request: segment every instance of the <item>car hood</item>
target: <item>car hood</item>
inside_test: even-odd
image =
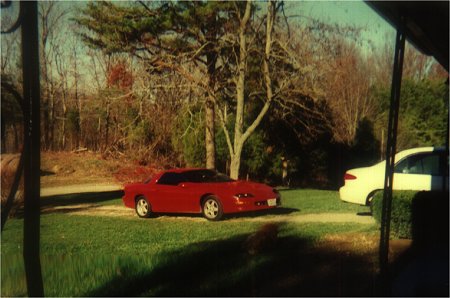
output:
[[[271,191],[274,189],[273,188],[264,184],[260,183],[245,181],[236,181],[230,183],[230,187],[235,190],[243,190],[247,191],[256,190],[254,191],[261,190]]]

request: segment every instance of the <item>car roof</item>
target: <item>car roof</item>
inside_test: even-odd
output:
[[[421,147],[417,148],[413,148],[401,151],[396,154],[396,160],[399,160],[403,158],[412,154],[418,153],[429,152],[440,152],[445,150],[445,148],[441,147]]]
[[[163,173],[169,173],[167,172],[174,173],[182,173],[191,171],[195,171],[208,170],[215,171],[211,169],[201,168],[175,168],[173,169],[163,171]]]

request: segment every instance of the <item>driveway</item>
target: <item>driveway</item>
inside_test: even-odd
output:
[[[328,223],[347,223],[370,224],[375,224],[374,218],[369,215],[361,215],[354,213],[327,213],[305,214],[296,212],[288,214],[270,214],[257,216],[233,215],[227,221],[279,222],[307,223],[309,222]],[[47,206],[42,208],[42,213],[62,212],[68,214],[94,216],[123,217],[127,217],[132,218],[136,217],[134,210],[121,205],[109,205],[105,206],[89,203],[74,204],[59,206]],[[91,193],[97,192],[99,193],[117,191],[123,190],[123,186],[118,184],[108,183],[103,184],[85,184],[62,186],[45,188],[41,188],[41,197],[48,197],[60,195]],[[182,215],[161,215],[149,220],[160,220],[162,221],[169,220],[206,221],[202,216]]]
[[[81,193],[103,192],[116,191],[122,190],[123,186],[119,184],[107,183],[105,184],[86,184],[72,185],[53,187],[47,187],[41,188],[40,193],[40,197],[46,197],[58,195],[76,194]]]

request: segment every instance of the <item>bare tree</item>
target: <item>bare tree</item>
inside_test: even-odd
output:
[[[249,35],[253,3],[249,0],[246,4],[244,12],[241,14],[238,7],[236,7],[237,14],[239,18],[239,29],[237,39],[237,43],[239,47],[239,52],[237,56],[236,71],[233,81],[235,86],[236,109],[234,127],[234,136],[232,141],[227,124],[227,119],[226,105],[220,112],[220,118],[222,127],[225,134],[231,161],[230,166],[230,177],[234,179],[238,179],[242,151],[245,143],[261,122],[264,116],[267,112],[273,100],[273,94],[271,76],[269,65],[272,45],[272,36],[274,23],[276,12],[276,1],[269,1],[267,6],[266,25],[266,34],[264,55],[263,62],[263,71],[266,90],[266,97],[262,108],[257,116],[247,128],[244,128],[244,122],[246,99],[246,77],[248,74],[249,46],[252,46],[252,41],[256,36],[249,37]]]
[[[329,84],[327,90],[327,101],[333,113],[333,130],[334,139],[338,142],[350,145],[354,139],[356,131],[361,120],[365,118],[373,119],[376,112],[376,103],[370,89],[371,85],[370,69],[369,65],[365,64],[358,49],[354,44],[342,39],[335,41],[339,45],[335,55],[330,60],[330,64],[333,70],[329,72],[328,78]]]
[[[58,49],[62,43],[59,39],[59,34],[64,33],[61,29],[64,17],[68,14],[68,9],[63,9],[59,2],[42,1],[38,3],[40,38],[40,48],[41,76],[43,83],[43,95],[42,93],[43,108],[44,142],[43,146],[47,149],[53,149],[55,144],[54,140],[56,113],[56,105],[58,89],[58,83],[54,77],[55,61]]]
[[[15,31],[8,34],[2,34],[1,39],[1,91],[1,152],[18,152],[22,143],[20,136],[22,124],[22,112],[20,108],[21,92],[22,81],[21,70],[18,66],[20,57],[20,31]],[[14,20],[9,15],[2,15],[2,28],[8,28],[12,25]]]
[[[242,151],[246,142],[259,126],[271,108],[283,116],[288,115],[296,119],[296,123],[311,132],[319,126],[311,125],[311,120],[325,120],[325,115],[316,108],[321,96],[321,73],[315,73],[316,69],[311,67],[314,63],[312,56],[298,55],[302,48],[300,43],[293,42],[286,27],[282,27],[283,22],[277,17],[277,13],[282,7],[282,2],[268,1],[266,12],[259,18],[251,18],[252,2],[247,2],[244,13],[239,14],[239,30],[236,36],[236,41],[238,52],[235,56],[237,62],[230,65],[231,70],[235,64],[233,79],[235,105],[231,106],[228,102],[216,102],[221,125],[225,135],[230,156],[230,176],[236,180],[239,176]],[[250,62],[255,68],[255,59],[261,63],[261,76],[250,71]],[[234,113],[235,120],[231,128],[228,122],[229,110]],[[249,111],[250,104],[252,109],[260,107],[252,120]],[[274,30],[277,26],[282,30]]]

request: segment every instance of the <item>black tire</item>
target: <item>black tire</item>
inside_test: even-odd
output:
[[[214,196],[209,196],[203,201],[202,206],[202,212],[204,217],[209,220],[213,221],[217,221],[221,219],[223,215],[223,209],[221,204],[218,198]]]
[[[142,218],[147,218],[151,216],[151,206],[146,197],[142,196],[140,196],[136,198],[135,209],[137,215]]]

